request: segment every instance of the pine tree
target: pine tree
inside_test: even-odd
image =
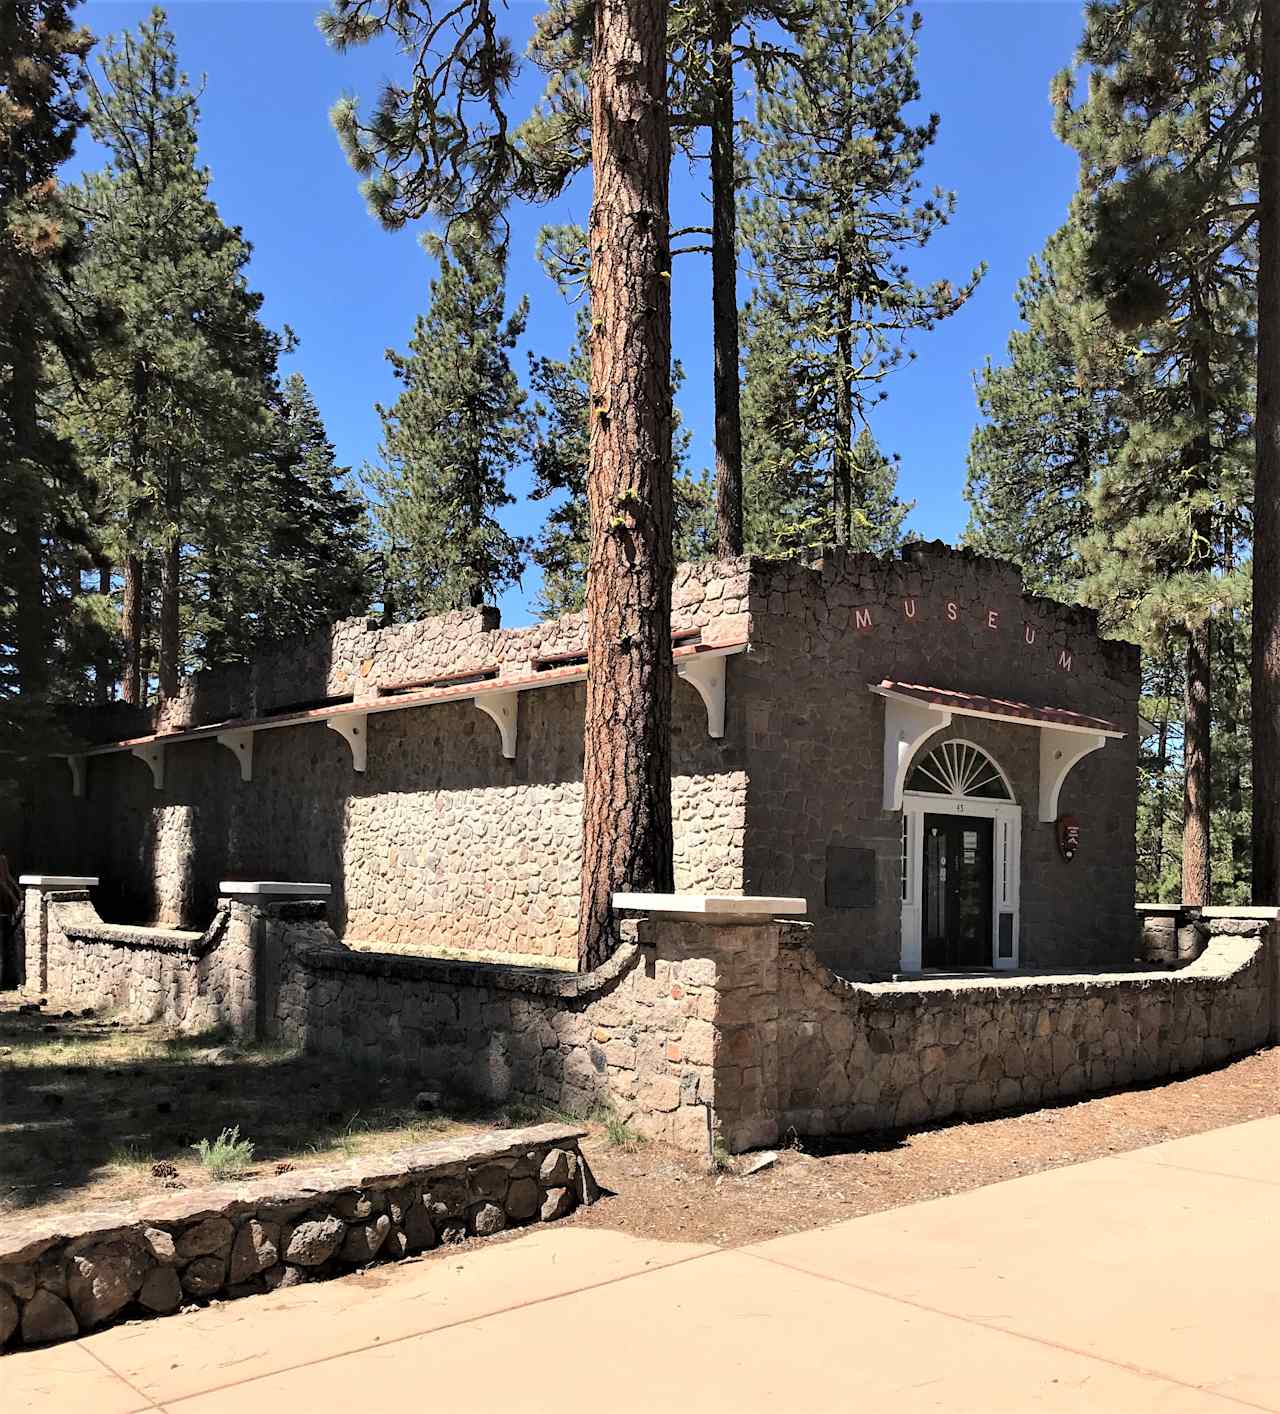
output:
[[[173,695],[201,630],[195,581],[204,573],[198,549],[207,527],[223,538],[235,520],[249,542],[264,518],[260,468],[270,432],[269,407],[282,340],[259,322],[261,296],[249,290],[244,272],[251,249],[238,230],[225,226],[208,196],[209,175],[196,161],[198,103],[179,67],[163,10],[156,9],[135,34],[127,33],[106,44],[90,96],[89,120],[94,135],[110,154],[107,168],[86,178],[82,198],[90,223],[81,286],[118,310],[117,338],[101,352],[93,378],[79,384],[67,412],[82,454],[114,508],[109,558],[123,567],[122,628],[125,642],[124,699],[140,703],[146,690],[147,623],[155,623],[155,663],[160,695]],[[227,584],[247,539],[218,544]],[[204,633],[212,619],[228,611],[204,603]]]
[[[800,67],[759,97],[752,135],[758,149],[751,174],[759,195],[747,204],[743,227],[758,271],[758,301],[772,306],[790,347],[797,422],[817,436],[837,544],[852,544],[855,530],[855,442],[870,405],[885,395],[881,385],[906,355],[906,337],[953,313],[966,301],[983,273],[979,268],[959,287],[944,279],[922,288],[910,279],[901,255],[925,244],[950,215],[954,198],[941,192],[917,201],[918,171],[937,130],[937,115],[920,125],[907,123],[903,110],[919,98],[913,37],[920,17],[905,18],[899,0],[821,0],[805,35]]]
[[[1238,565],[1238,539],[1249,497],[1247,438],[1252,404],[1255,176],[1237,146],[1251,109],[1249,48],[1254,12],[1247,0],[1219,0],[1190,8],[1167,0],[1101,0],[1089,7],[1078,60],[1090,67],[1089,95],[1077,106],[1073,74],[1063,75],[1056,88],[1059,133],[1080,152],[1082,192],[1089,205],[1088,267],[1091,289],[1134,350],[1131,368],[1118,387],[1118,413],[1128,429],[1123,445],[1097,479],[1092,492],[1093,533],[1083,546],[1087,576],[1083,592],[1115,622],[1151,641],[1173,631],[1185,640],[1183,898],[1207,903],[1211,884],[1211,772],[1213,624],[1223,610],[1244,602],[1245,587],[1240,569],[1226,570],[1223,551]]]
[[[1007,364],[995,365],[988,359],[976,384],[979,409],[984,419],[971,438],[965,496],[971,511],[964,542],[976,550],[1017,562],[1029,589],[1073,599],[1083,573],[1078,547],[1093,528],[1089,494],[1096,470],[1114,456],[1123,434],[1115,413],[1114,370],[1121,353],[1103,338],[1106,314],[1097,300],[1089,300],[1073,273],[1083,237],[1071,222],[1049,241],[1042,259],[1034,259],[1015,296],[1022,326],[1009,336]],[[1080,349],[1087,341],[1093,361],[1082,363]]]
[[[66,551],[84,537],[83,490],[72,447],[57,431],[51,367],[55,354],[79,370],[84,368],[91,339],[81,308],[70,296],[69,280],[79,253],[79,230],[55,174],[71,153],[83,117],[78,97],[90,35],[71,21],[76,0],[8,0],[0,9],[0,720],[14,736],[43,722],[43,704],[58,687],[59,673],[74,672],[72,622],[78,597],[78,565],[66,566]]]
[[[579,918],[579,961],[588,968],[603,962],[616,941],[611,902],[615,890],[671,891],[674,875],[671,793],[671,705],[673,670],[670,641],[672,539],[669,167],[671,151],[666,72],[668,0],[623,0],[594,7],[589,81],[594,192],[589,231],[592,266],[592,415],[588,483],[591,543],[587,601],[589,670],[584,745],[583,869]],[[428,0],[333,0],[321,28],[339,50],[389,34],[410,57],[414,77],[407,86],[388,83],[371,122],[362,122],[354,99],[341,103],[333,116],[353,166],[369,175],[366,187],[376,214],[388,226],[429,215],[448,223],[492,225],[510,196],[536,189],[509,133],[504,101],[514,75],[513,53],[484,0],[436,11]]]
[[[575,344],[566,360],[530,355],[530,380],[536,399],[534,410],[538,430],[531,449],[535,483],[530,497],[535,500],[554,500],[531,554],[544,573],[537,608],[545,619],[584,608],[590,532],[588,520],[587,487],[590,424],[589,359],[586,351],[590,334],[588,310],[578,310]],[[674,555],[678,562],[706,559],[718,553],[719,539],[716,524],[715,485],[706,473],[696,477],[688,466],[692,435],[684,426],[678,408],[673,408]],[[683,383],[684,371],[678,362],[673,367],[672,381],[675,394]]]
[[[379,499],[375,511],[387,566],[387,591],[393,603],[392,617],[414,618],[445,609],[488,603],[523,573],[525,542],[502,528],[496,513],[514,500],[507,488],[508,475],[525,453],[530,438],[530,419],[510,355],[526,327],[527,300],[521,300],[509,318],[505,313],[505,255],[477,233],[467,235],[457,228],[452,246],[432,242],[440,273],[431,283],[429,310],[418,318],[408,354],[387,353],[404,390],[391,408],[377,408],[383,423],[382,465],[372,473]]]

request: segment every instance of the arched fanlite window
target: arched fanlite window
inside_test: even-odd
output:
[[[1013,795],[1001,770],[985,752],[973,744],[960,740],[947,740],[916,762],[907,776],[904,788],[909,791],[974,799],[1012,801]]]

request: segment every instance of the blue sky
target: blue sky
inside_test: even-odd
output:
[[[167,7],[182,63],[195,82],[204,76],[200,154],[213,173],[213,194],[226,220],[241,225],[255,247],[250,279],[266,295],[265,316],[275,327],[288,323],[301,339],[290,365],[306,375],[343,462],[357,469],[376,455],[380,427],[373,405],[397,395],[384,350],[406,345],[433,269],[411,230],[388,235],[369,217],[327,120],[332,100],[348,89],[369,100],[398,63],[390,48],[377,47],[341,56],[329,52],[314,25],[319,0],[171,0]],[[956,217],[911,264],[916,278],[963,277],[983,259],[989,272],[966,308],[914,342],[917,359],[894,374],[871,427],[884,450],[901,454],[900,492],[918,503],[907,524],[924,536],[955,540],[967,519],[962,495],[967,444],[977,416],[971,376],[988,355],[1001,356],[1016,314],[1012,293],[1030,258],[1062,220],[1075,183],[1075,158],[1051,134],[1048,89],[1052,74],[1069,62],[1081,27],[1081,7],[1070,0],[923,0],[920,36],[921,112],[938,111],[942,125],[921,177],[957,193]],[[673,342],[687,375],[679,406],[694,435],[695,466],[712,462],[712,416],[709,275],[706,256],[677,260],[673,277]],[[562,355],[573,337],[573,314],[533,257],[537,229],[547,221],[586,220],[590,187],[582,181],[554,206],[514,212],[509,282],[512,298],[528,292],[532,308],[525,343],[533,351]],[[127,0],[89,0],[80,13],[99,37],[138,24],[152,6]],[[701,179],[678,161],[671,177],[675,224],[705,224]],[[529,478],[521,471],[511,485],[518,502],[504,518],[517,531],[534,532],[546,507],[525,500]],[[534,570],[500,602],[507,625],[528,621],[538,579]],[[507,12],[508,31],[522,52],[538,5],[515,0]],[[537,96],[540,76],[528,67],[516,88],[511,111],[522,115]],[[92,167],[99,161],[86,137],[76,161]]]

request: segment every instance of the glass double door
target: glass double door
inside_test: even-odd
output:
[[[988,818],[926,814],[923,821],[922,924],[922,964],[925,969],[954,970],[992,967],[993,821]]]

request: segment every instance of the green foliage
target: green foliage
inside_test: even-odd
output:
[[[526,543],[503,528],[495,514],[512,501],[506,478],[528,449],[533,422],[510,357],[527,319],[527,299],[505,316],[505,255],[476,231],[457,228],[452,245],[432,242],[440,273],[431,283],[429,312],[418,318],[407,356],[388,350],[388,357],[404,389],[392,407],[378,409],[383,425],[382,463],[371,472],[378,498],[374,510],[386,571],[383,609],[388,619],[413,618],[447,609],[487,603],[522,574]]]
[[[95,311],[74,299],[69,283],[81,250],[79,226],[55,173],[70,155],[83,117],[79,101],[83,58],[92,42],[88,32],[71,21],[76,0],[8,0],[0,9],[0,726],[14,744],[35,745],[49,728],[46,702],[63,692],[80,693],[85,673],[80,633],[79,571],[93,555],[87,515],[88,496],[72,448],[58,428],[57,361],[82,371],[95,330]]]
[[[205,1170],[214,1179],[232,1178],[242,1174],[252,1165],[255,1147],[253,1143],[240,1139],[239,1125],[222,1130],[215,1140],[203,1139],[191,1146]]]
[[[794,451],[799,504],[813,507],[820,494],[830,507],[822,532],[842,544],[854,542],[857,431],[893,370],[912,354],[907,337],[958,310],[982,276],[979,268],[959,287],[944,279],[923,287],[910,280],[902,253],[925,245],[952,213],[954,198],[938,190],[921,199],[917,174],[938,127],[936,115],[919,126],[906,122],[904,109],[919,99],[913,35],[919,18],[905,14],[897,0],[819,0],[802,39],[797,64],[760,92],[750,136],[755,148],[751,171],[754,196],[745,203],[742,226],[758,278],[746,358],[748,474],[779,490]],[[759,507],[748,510],[748,520],[761,520]],[[755,466],[750,457],[761,452],[768,460]]]
[[[615,1113],[610,1112],[604,1119],[606,1137],[609,1144],[626,1152],[634,1152],[648,1143],[647,1137],[636,1130]]]

